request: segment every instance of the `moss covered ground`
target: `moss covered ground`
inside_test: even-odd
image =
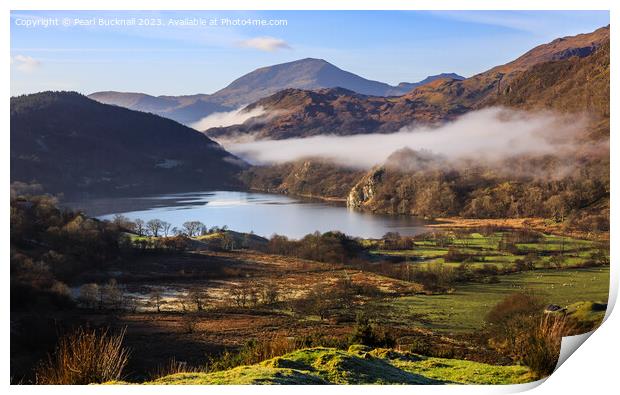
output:
[[[407,352],[400,352],[389,349],[373,349],[363,346],[355,345],[345,351],[332,348],[312,348],[300,350],[253,365],[237,367],[229,370],[209,373],[178,373],[162,377],[144,384],[309,384],[513,384],[531,381],[533,377],[526,367],[518,366],[497,366],[462,360],[427,357]]]

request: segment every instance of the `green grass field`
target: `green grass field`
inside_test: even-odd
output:
[[[549,270],[540,270],[500,276],[500,282],[495,284],[469,284],[458,286],[453,293],[442,295],[419,295],[403,297],[377,303],[374,310],[382,312],[379,319],[393,325],[411,325],[449,332],[465,332],[479,330],[483,325],[486,313],[505,296],[515,292],[529,292],[543,297],[547,302],[565,307],[576,302],[587,301],[607,303],[609,284],[609,267],[600,268]]]
[[[539,269],[549,268],[553,257],[558,255],[562,256],[562,266],[566,268],[579,267],[591,259],[593,255],[601,250],[601,246],[591,240],[582,240],[563,236],[549,235],[543,235],[539,241],[527,243],[515,243],[518,252],[508,252],[500,249],[500,243],[505,233],[497,232],[487,236],[477,233],[426,240],[416,240],[412,249],[394,251],[381,249],[378,244],[367,243],[371,248],[371,253],[377,255],[401,256],[417,263],[442,263],[452,267],[460,266],[461,261],[452,261],[446,257],[451,249],[463,254],[467,254],[471,256],[470,268],[479,268],[489,264],[496,265],[499,269],[512,267],[515,261],[522,259],[528,254],[535,255],[535,267]]]

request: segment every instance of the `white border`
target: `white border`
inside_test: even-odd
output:
[[[313,0],[221,0],[217,1],[179,0],[172,1],[158,0],[92,0],[88,1],[62,0],[53,2],[41,0],[4,0],[3,4],[2,47],[6,57],[10,52],[9,10],[16,10],[183,10],[336,10],[351,9],[374,10],[486,10],[611,10],[611,54],[611,104],[618,103],[616,30],[619,2],[599,0],[580,1],[574,0],[504,0],[500,2],[487,0],[471,0],[467,1],[449,0],[436,1],[428,0],[407,1],[391,0],[374,1],[370,0]],[[532,391],[536,394],[586,394],[611,393],[618,383],[617,360],[620,350],[618,335],[620,331],[620,320],[616,312],[588,340],[585,347],[581,347],[542,385]],[[320,391],[327,393],[355,393],[361,391],[379,394],[386,391],[396,394],[425,393],[447,393],[474,394],[518,392],[536,387],[539,383],[514,386],[367,386],[362,387],[351,386],[321,387]],[[77,386],[61,387],[11,386],[8,390],[16,392],[83,393],[87,390],[96,393],[171,393],[172,387],[115,387],[95,386],[86,388]],[[174,392],[191,393],[233,394],[250,391],[257,394],[290,393],[312,394],[318,389],[313,386],[281,387],[274,386],[262,387],[223,386],[197,387],[180,386],[174,388]],[[9,165],[9,89],[10,83],[9,62],[5,57],[2,67],[6,90],[2,99],[2,156],[5,162],[1,172],[3,185],[8,189],[10,176]],[[9,351],[9,339],[9,265],[7,259],[3,263],[4,277],[2,312],[5,324],[1,327],[4,350]],[[618,198],[616,176],[618,168],[617,151],[617,139],[616,114],[612,111],[611,146],[612,201],[616,202]],[[4,210],[0,210],[4,224],[0,238],[5,256],[8,258],[9,245],[8,190],[1,197]],[[618,252],[616,232],[618,228],[618,215],[612,210],[611,255],[613,262]],[[618,287],[618,271],[615,261],[611,269],[610,307],[615,303]],[[9,353],[5,352],[0,368],[5,375],[5,385],[9,385]]]

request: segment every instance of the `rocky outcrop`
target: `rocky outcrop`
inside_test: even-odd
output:
[[[352,188],[347,197],[347,207],[357,209],[361,209],[371,204],[373,199],[376,195],[376,191],[379,183],[381,182],[385,172],[384,168],[375,168],[365,176]]]

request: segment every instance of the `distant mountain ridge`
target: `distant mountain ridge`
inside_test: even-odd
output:
[[[218,144],[201,133],[171,120],[154,115],[100,103],[74,92],[43,92],[11,98],[10,152],[11,156],[11,181],[40,183],[46,192],[73,195],[86,193],[104,195],[185,191],[207,188],[235,188],[240,185],[235,175],[247,165],[243,161],[228,153]]]
[[[358,93],[371,96],[400,96],[420,85],[441,78],[449,77],[459,79],[465,78],[453,73],[445,73],[428,77],[417,83],[401,83],[396,86],[377,81],[369,80],[347,71],[341,69],[322,59],[306,58],[300,60],[259,68],[235,80],[226,87],[212,94],[200,94],[184,96],[153,96],[142,93],[106,91],[98,92],[89,95],[90,98],[106,104],[112,104],[140,111],[151,112],[187,124],[195,122],[212,113],[233,110],[261,99],[282,90],[292,88],[310,90],[339,87]]]
[[[450,120],[466,112],[498,104],[530,110],[551,109],[562,112],[569,110],[574,112],[587,111],[596,117],[603,117],[593,133],[600,135],[608,133],[609,81],[609,25],[591,33],[561,38],[534,48],[513,61],[465,79],[437,78],[417,87],[402,96],[390,98],[363,95],[340,89],[311,91],[295,89],[284,90],[247,106],[244,111],[260,107],[270,115],[266,117],[252,117],[243,124],[210,129],[205,132],[210,136],[223,141],[251,137],[257,139],[280,139],[305,137],[323,134],[349,135],[367,133],[394,133],[404,126],[436,123]]]

